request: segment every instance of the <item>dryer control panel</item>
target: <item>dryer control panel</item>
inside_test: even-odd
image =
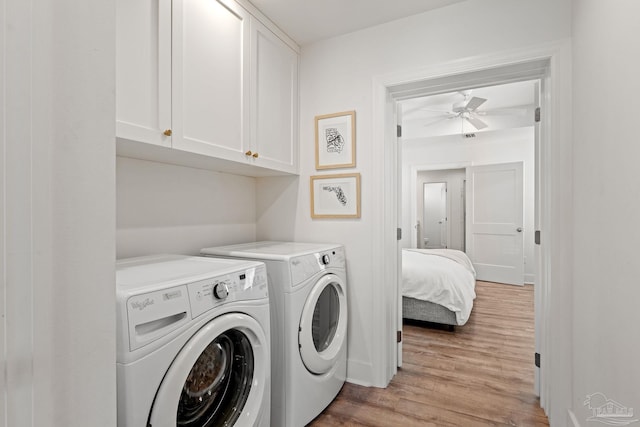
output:
[[[192,317],[196,318],[211,309],[226,303],[237,301],[244,301],[267,298],[268,294],[266,268],[263,264],[256,267],[243,270],[229,274],[187,284],[191,308]]]
[[[295,286],[299,284],[321,271],[332,268],[337,269],[345,269],[345,253],[343,247],[335,247],[337,248],[316,253],[299,256],[291,259],[291,271],[292,285]]]

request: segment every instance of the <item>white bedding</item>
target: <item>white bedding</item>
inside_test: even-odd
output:
[[[443,306],[455,313],[458,325],[464,325],[468,319],[476,296],[475,291],[475,280],[476,274],[471,262],[465,253],[457,250],[445,249],[426,250],[422,249],[402,249],[403,296],[432,302]]]

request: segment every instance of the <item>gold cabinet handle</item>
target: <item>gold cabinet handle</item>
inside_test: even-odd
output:
[[[165,136],[171,136],[172,134],[172,130],[170,129],[165,130],[163,133]]]
[[[260,155],[256,152],[255,154],[254,152],[252,156],[255,158],[258,158],[259,156]]]
[[[246,156],[250,156],[252,155],[252,151],[248,150],[250,151],[246,151],[245,154]]]

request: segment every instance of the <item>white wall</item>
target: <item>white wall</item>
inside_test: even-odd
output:
[[[173,253],[195,255],[204,247],[254,241],[256,237],[256,187],[255,178],[240,176],[117,156],[117,258],[121,258],[158,253]]]
[[[522,161],[524,165],[524,211],[525,217],[524,230],[525,281],[531,284],[535,275],[534,250],[534,186],[535,182],[534,157],[534,134],[533,127],[492,132],[477,133],[475,138],[465,139],[458,135],[453,135],[442,137],[403,140],[403,192],[402,227],[406,230],[411,230],[411,171],[416,169],[439,168],[439,165],[464,164],[475,165],[504,163]],[[405,233],[402,244],[406,245],[410,244],[409,236]]]
[[[588,394],[599,392],[625,406],[634,408],[634,419],[638,418],[640,407],[640,342],[638,330],[640,323],[640,280],[638,276],[638,245],[640,230],[637,225],[640,202],[639,192],[640,170],[638,163],[640,152],[636,127],[640,109],[634,99],[640,92],[640,41],[637,19],[640,14],[640,3],[635,1],[602,2],[597,0],[574,1],[574,48],[573,52],[574,110],[574,270],[574,359],[573,408],[577,420],[584,426],[591,413],[583,404]]]
[[[290,182],[283,186],[287,193],[286,197],[265,197],[260,204],[288,214],[282,219],[274,215],[258,222],[258,236],[278,238],[285,236],[302,241],[337,241],[345,244],[348,261],[350,312],[348,377],[353,382],[381,385],[375,375],[382,368],[375,365],[378,356],[372,351],[384,337],[371,326],[377,313],[372,295],[383,293],[390,283],[381,283],[380,277],[374,277],[372,266],[386,260],[374,259],[376,235],[382,227],[380,210],[384,207],[373,205],[382,189],[372,187],[372,177],[383,172],[374,169],[371,148],[373,121],[373,77],[432,66],[446,62],[564,39],[570,35],[571,4],[570,0],[518,1],[496,0],[470,0],[456,5],[302,47],[300,72],[300,126],[301,174],[298,183]],[[309,212],[309,176],[319,174],[314,168],[314,115],[356,109],[357,167],[334,172],[359,171],[362,175],[362,218],[358,220],[311,220]],[[258,189],[266,184],[260,179]]]
[[[0,11],[2,55],[1,87],[2,131],[0,135],[2,146],[2,242],[2,313],[3,341],[1,389],[3,399],[0,426],[111,427],[116,424],[114,256],[115,252],[115,102],[114,47],[115,31],[114,4],[104,1],[0,0]]]

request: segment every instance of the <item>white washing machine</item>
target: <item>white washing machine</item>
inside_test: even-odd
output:
[[[172,255],[157,255],[117,261],[117,394],[119,427],[149,427],[270,426],[270,309],[265,265],[259,262]]]
[[[272,380],[271,425],[281,427],[301,427],[310,422],[328,406],[339,392],[346,379],[347,353],[347,292],[345,252],[341,245],[279,242],[258,242],[231,246],[206,248],[201,251],[203,255],[263,261],[267,266],[271,308]]]

